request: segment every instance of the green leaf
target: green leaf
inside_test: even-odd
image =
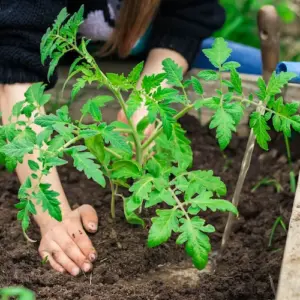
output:
[[[36,142],[39,147],[43,147],[42,146],[44,142],[47,143],[53,132],[54,131],[50,128],[46,128],[46,129],[39,133],[36,138]]]
[[[235,122],[231,115],[227,112],[225,111],[223,107],[220,107],[213,116],[209,127],[211,129],[216,128],[216,135],[220,147],[222,151],[223,150],[227,147],[231,140],[232,136],[232,132],[236,132]]]
[[[6,155],[5,160],[5,167],[7,170],[7,171],[11,172],[15,171],[15,170],[17,166],[17,162],[18,162],[16,158],[14,157],[7,157]]]
[[[65,142],[64,138],[62,137],[64,136],[56,135],[49,143],[48,151],[54,152],[59,150],[60,148],[64,146]]]
[[[234,69],[232,69],[230,73],[231,82],[233,86],[233,88],[240,96],[243,92],[242,85],[242,83],[239,73]]]
[[[156,91],[153,94],[153,98],[158,101],[167,100],[173,103],[175,102],[179,102],[180,103],[183,101],[179,95],[178,96],[178,91],[172,88],[164,88],[158,87]]]
[[[233,61],[229,61],[229,62],[224,63],[222,67],[222,69],[226,71],[230,71],[234,69],[234,70],[240,67],[241,65],[237,62]]]
[[[11,157],[15,157],[19,158],[19,157],[23,158],[25,154],[32,153],[33,149],[34,149],[34,145],[31,141],[23,139],[19,139],[21,140],[14,140],[10,143],[3,146],[0,151],[6,155],[7,156]]]
[[[274,72],[271,77],[268,83],[266,91],[268,97],[274,96],[280,93],[281,93],[281,89],[292,79],[297,76],[296,74],[289,72],[282,72],[279,74],[278,75]]]
[[[124,202],[124,211],[125,217],[127,221],[129,224],[140,225],[144,227],[145,225],[144,221],[132,211],[129,211],[126,206],[127,199],[125,199]]]
[[[162,102],[162,103],[159,104],[159,113],[161,117],[162,121],[163,130],[166,135],[168,139],[170,139],[172,134],[173,125],[175,122],[175,120],[173,116],[176,114],[176,110],[175,110],[167,105],[169,104],[166,104]]]
[[[163,67],[164,72],[165,71],[167,82],[169,84],[178,87],[182,87],[183,73],[183,68],[176,64],[172,59],[168,58],[166,59],[164,59],[162,63]]]
[[[127,107],[127,114],[128,118],[131,118],[138,108],[142,105],[143,99],[138,91],[132,91],[134,92],[130,94],[129,98],[126,103]]]
[[[268,126],[266,121],[264,117],[258,112],[253,112],[250,116],[250,127],[252,128],[256,138],[257,142],[262,149],[267,150],[268,150],[268,143],[271,139],[267,131],[271,128]]]
[[[101,96],[97,96],[87,101],[88,102],[84,104],[81,110],[82,114],[85,115],[91,111],[90,105],[93,103],[93,104],[99,108],[103,107],[107,104],[106,103],[113,101],[114,99],[113,97],[104,95],[99,95]]]
[[[80,130],[79,135],[81,137],[85,139],[98,135],[99,135],[99,131],[98,130],[88,129],[82,129],[84,130]]]
[[[22,109],[25,103],[26,103],[25,100],[24,101],[20,101],[16,103],[13,107],[12,111],[12,115],[18,117],[21,115]]]
[[[201,84],[198,79],[192,76],[191,79],[193,88],[196,93],[200,95],[203,95],[203,88]]]
[[[131,72],[129,73],[128,78],[128,79],[131,83],[136,84],[140,78],[142,71],[144,67],[144,62],[140,62],[139,64],[135,66]]]
[[[36,162],[32,160],[28,160],[28,164],[30,168],[32,171],[36,171],[39,170],[39,166],[37,162],[36,164]]]
[[[20,202],[15,205],[16,208],[20,210],[19,211],[17,215],[17,218],[20,222],[21,220],[22,229],[25,233],[28,228],[30,223],[29,213],[36,214],[36,210],[34,205],[31,200],[21,199]]]
[[[35,118],[34,123],[42,127],[50,127],[54,125],[55,123],[60,122],[60,118],[59,120],[58,116],[51,114],[47,115],[42,115]]]
[[[152,248],[157,246],[165,242],[171,237],[172,231],[177,232],[179,229],[179,223],[178,218],[182,217],[183,214],[182,211],[171,209],[169,210],[158,210],[156,211],[157,217],[155,217],[151,219],[152,223],[152,225],[149,232],[148,239],[148,247]]]
[[[192,258],[193,263],[197,269],[204,269],[207,264],[208,260],[208,255],[211,250],[211,247],[208,236],[198,229],[203,227],[203,223],[199,217],[195,217],[190,220],[182,219],[183,224],[179,230],[181,233],[176,242],[177,244],[181,244],[186,243],[185,249],[187,254]]]
[[[227,191],[226,186],[221,180],[220,177],[217,177],[213,175],[213,171],[209,170],[207,171],[203,171],[197,170],[199,171],[193,171],[188,173],[189,184],[188,187],[187,194],[189,194],[187,198],[188,199],[189,199],[196,193],[197,193],[201,192],[203,188],[209,191],[215,192],[219,195],[222,196],[226,195]]]
[[[120,133],[114,131],[113,132],[114,128],[113,126],[106,126],[102,132],[103,137],[106,143],[110,143],[113,147],[121,150],[127,153],[131,154],[131,148],[127,143],[125,137],[120,134]]]
[[[31,85],[25,93],[26,102],[32,104],[34,104],[38,106],[43,106],[47,103],[48,103],[51,97],[52,96],[48,94],[44,94],[45,86],[43,83],[35,83]]]
[[[124,178],[124,179],[131,178],[137,178],[141,176],[141,168],[138,163],[132,160],[121,160],[114,162],[112,166],[112,172],[111,174],[112,178],[117,178],[115,179]]]
[[[46,159],[45,162],[46,165],[52,167],[60,166],[64,165],[68,163],[67,161],[58,157],[50,157]]]
[[[76,83],[73,86],[73,88],[71,94],[71,99],[74,100],[74,99],[79,92],[79,91],[85,87],[86,81],[84,78],[78,78]]]
[[[105,156],[104,143],[103,139],[101,135],[97,135],[90,138],[85,139],[85,144],[90,152],[92,153],[102,165],[105,159]]]
[[[212,65],[216,67],[217,68],[221,68],[222,66],[230,56],[232,50],[228,47],[228,43],[222,38],[216,38],[211,49],[204,49],[203,51],[204,55],[208,58]]]
[[[132,83],[123,75],[125,74],[118,75],[120,74],[111,73],[107,73],[106,75],[109,80],[116,88],[121,89],[127,91],[130,89],[132,89],[134,87]]]
[[[94,162],[95,156],[92,154],[88,152],[78,152],[74,151],[71,154],[74,160],[74,165],[79,171],[83,171],[89,180],[91,177],[92,179],[103,187],[105,187],[106,184],[105,179],[99,165]]]
[[[50,61],[49,70],[48,68],[47,78],[50,83],[50,79],[54,72],[61,58],[63,57],[64,53],[56,52],[54,52],[52,56],[52,60]]]
[[[226,200],[216,199],[212,199],[213,195],[214,194],[210,191],[202,190],[202,192],[196,197],[192,199],[187,200],[186,202],[191,203],[192,207],[196,207],[200,209],[201,210],[205,211],[209,209],[214,212],[218,210],[224,212],[231,212],[236,215],[238,214],[237,208],[230,202]]]
[[[144,176],[133,184],[130,188],[129,191],[133,193],[134,195],[140,199],[144,200],[148,200],[149,198],[149,193],[151,192],[153,184],[153,177],[149,175],[146,175]]]
[[[141,207],[142,203],[143,203],[143,199],[139,198],[134,195],[131,196],[126,199],[126,211],[130,213],[131,212],[133,212],[140,207]]]
[[[58,132],[65,140],[65,141],[69,141],[74,138],[73,132],[73,128],[71,127],[69,127],[62,123],[57,123],[52,126],[54,130]]]
[[[200,71],[197,76],[202,79],[206,80],[207,81],[215,81],[219,79],[219,75],[216,71],[210,70],[203,70],[205,71]]]
[[[162,169],[160,164],[159,163],[156,159],[157,158],[153,157],[151,159],[147,161],[146,165],[146,169],[152,176],[156,178],[160,177]]]
[[[51,185],[49,184],[45,184],[41,183],[40,185],[39,183],[39,188],[38,192],[33,196],[37,199],[37,204],[41,204],[42,206],[43,212],[48,211],[50,216],[58,221],[62,222],[62,216],[60,207],[60,203],[58,199],[59,193],[56,192],[52,190],[50,190]]]
[[[260,100],[262,101],[266,99],[267,93],[267,88],[264,80],[262,79],[264,78],[259,77],[258,80],[257,85],[258,83],[259,91],[257,92],[256,93],[259,99]]]
[[[142,86],[146,93],[150,93],[151,90],[155,88],[158,88],[161,84],[166,78],[166,74],[164,73],[160,73],[158,74],[153,74],[149,76],[147,75],[143,77]]]
[[[176,201],[174,200],[173,196],[169,190],[163,189],[161,191],[155,190],[150,193],[149,200],[146,201],[145,208],[148,208],[158,204],[164,202],[171,206],[175,206],[176,205]]]
[[[18,198],[21,199],[27,198],[28,196],[28,192],[26,191],[32,187],[32,184],[30,178],[31,177],[27,177],[26,179],[20,187],[18,194]]]

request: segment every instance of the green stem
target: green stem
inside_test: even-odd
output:
[[[112,219],[115,219],[116,218],[115,209],[115,196],[116,194],[114,185],[112,181],[110,180],[109,179],[111,191],[112,192],[111,195],[111,213]]]
[[[190,221],[190,218],[183,205],[174,192],[170,187],[169,190],[177,204],[178,204],[178,206],[182,211],[187,219]]]
[[[293,168],[291,153],[290,148],[290,144],[287,136],[285,134],[284,137],[286,147],[288,163],[290,168],[290,175],[289,173],[290,179],[290,189],[292,193],[295,193],[296,191],[296,183],[295,174]]]
[[[115,158],[120,159],[122,159],[122,156],[117,153],[109,148],[108,147],[104,147],[104,148],[108,153],[112,154]]]
[[[163,129],[161,124],[160,126],[158,126],[151,136],[148,138],[142,146],[142,150],[146,149],[160,134],[162,131]],[[188,105],[174,116],[174,119],[177,120],[179,119],[192,109],[193,109],[193,105]]]
[[[113,92],[117,98],[124,113],[127,119],[128,124],[131,128],[132,134],[134,141],[136,149],[136,157],[139,164],[142,164],[143,160],[143,155],[141,142],[135,126],[132,121],[127,115],[126,103],[125,102],[119,90],[112,89]]]

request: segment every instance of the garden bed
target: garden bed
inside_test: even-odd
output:
[[[109,300],[126,299],[135,300],[150,299],[163,300],[167,299],[232,300],[245,300],[274,299],[273,285],[277,285],[284,248],[286,235],[282,228],[277,228],[272,248],[268,247],[269,236],[274,222],[278,216],[282,216],[287,225],[292,208],[294,195],[289,193],[289,170],[284,154],[284,143],[275,138],[268,153],[256,149],[243,192],[239,219],[235,222],[233,235],[223,256],[218,265],[215,273],[200,272],[192,268],[182,246],[176,246],[173,241],[154,249],[146,248],[147,230],[127,224],[123,216],[121,202],[117,207],[117,217],[115,223],[110,219],[110,198],[109,191],[88,180],[70,165],[59,170],[66,193],[73,206],[89,203],[94,205],[99,215],[99,232],[91,237],[99,255],[92,275],[87,274],[74,278],[58,274],[42,265],[37,253],[38,244],[30,244],[25,241],[13,206],[17,201],[17,194],[19,186],[16,176],[1,170],[0,177],[0,287],[16,285],[23,285],[35,291],[38,299],[94,299]],[[198,169],[213,169],[216,174],[221,177],[228,187],[228,200],[232,197],[247,139],[240,137],[234,137],[226,152],[227,160],[225,160],[216,143],[213,133],[205,127],[201,128],[195,118],[188,116],[183,119],[182,123],[191,139],[194,153],[194,167]],[[214,213],[207,215],[208,222],[215,225],[217,232],[211,235],[213,250],[218,250],[227,215]],[[273,177],[280,181],[285,191],[278,194],[272,186],[260,187],[255,193],[251,193],[252,186],[264,177]],[[28,233],[30,237],[39,239],[37,227],[32,226]],[[144,210],[144,216],[147,223],[154,212]],[[295,171],[299,168],[299,160],[295,164]]]

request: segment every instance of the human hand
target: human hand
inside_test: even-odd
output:
[[[91,233],[96,233],[98,226],[98,220],[96,212],[90,205],[83,205],[65,215],[62,222],[59,222],[53,219],[46,223],[40,226],[42,237],[39,248],[39,253],[43,260],[47,260],[55,270],[62,273],[67,272],[76,277],[82,269],[83,272],[88,272],[92,270],[92,262],[96,261],[97,253],[85,231],[85,230]]]

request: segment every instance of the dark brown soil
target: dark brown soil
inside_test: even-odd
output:
[[[292,207],[293,195],[288,192],[289,186],[288,167],[282,150],[275,144],[275,149],[265,154],[256,148],[253,161],[242,196],[242,203],[239,208],[240,216],[234,226],[234,233],[226,251],[215,273],[196,273],[196,279],[194,284],[178,284],[167,275],[161,275],[160,270],[177,267],[186,266],[185,261],[189,261],[181,247],[175,245],[173,241],[154,249],[147,249],[146,244],[147,230],[128,225],[123,217],[121,203],[119,203],[116,222],[112,222],[109,216],[109,191],[102,189],[69,166],[60,169],[61,178],[68,197],[73,204],[89,203],[95,206],[100,218],[98,233],[91,237],[99,254],[99,258],[92,275],[83,275],[76,278],[66,275],[57,274],[46,266],[42,266],[37,250],[38,244],[30,244],[24,240],[19,224],[16,220],[16,211],[13,206],[17,200],[18,182],[16,176],[1,170],[0,183],[0,286],[22,285],[36,292],[38,299],[51,299],[116,300],[120,299],[141,300],[152,299],[159,300],[176,299],[203,300],[245,300],[274,299],[272,285],[277,286],[280,267],[286,235],[281,228],[277,228],[272,249],[268,249],[268,241],[272,225],[278,216],[282,216],[287,225]],[[224,180],[228,187],[228,200],[231,197],[238,174],[246,140],[235,137],[226,152],[228,168],[224,168],[225,160],[215,143],[215,137],[205,128],[200,128],[194,118],[187,117],[182,121],[193,143],[195,168],[211,169]],[[226,218],[226,214],[208,214],[208,222],[216,226],[217,232],[211,236],[214,250],[218,248]],[[277,194],[273,187],[262,187],[255,193],[251,193],[251,189],[258,180],[267,176],[279,179],[285,191]],[[34,224],[30,230],[30,237],[39,239],[39,233]],[[151,215],[146,212],[146,220]],[[298,161],[294,164],[299,165]]]

